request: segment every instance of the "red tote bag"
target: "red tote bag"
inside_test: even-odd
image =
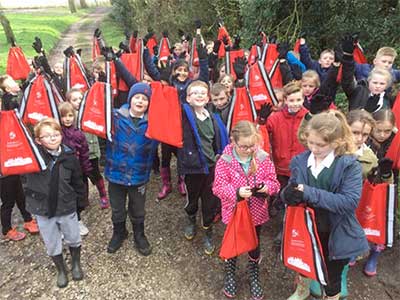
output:
[[[228,51],[226,52],[225,61],[225,67],[226,73],[231,75],[234,77],[235,81],[237,77],[233,67],[233,64],[236,58],[244,58],[244,50],[242,49],[238,49],[240,50],[234,50]]]
[[[6,73],[11,76],[14,80],[23,80],[27,78],[30,72],[30,68],[25,56],[21,48],[19,47],[10,47],[8,55]]]
[[[323,256],[322,250],[317,231],[314,212],[311,208],[300,206],[287,206],[284,222],[284,231],[282,247],[282,258],[285,266],[301,274],[306,277],[317,281],[324,285],[327,285],[327,271]]]
[[[234,89],[232,100],[232,102],[228,116],[227,122],[227,126],[228,132],[234,127],[236,123],[240,121],[245,120],[252,122],[255,122],[257,116],[254,104],[249,95],[246,87],[239,87]]]
[[[9,111],[0,111],[0,176],[14,175],[38,172],[45,169],[46,165],[36,145],[29,134],[27,129],[21,121],[17,112],[13,110]]]
[[[362,227],[369,242],[381,245],[385,245],[392,248],[394,235],[394,228],[395,210],[397,194],[397,188],[395,184],[382,183],[378,184],[373,184],[366,180],[363,186],[362,195],[358,206],[356,210],[356,215]]]
[[[78,128],[85,132],[91,133],[105,139],[112,141],[112,122],[111,118],[112,110],[112,104],[111,85],[103,82],[95,82],[91,88],[85,93],[78,114]]]
[[[152,94],[149,106],[148,121],[148,128],[146,132],[147,137],[182,149],[183,143],[182,112],[177,90],[173,87],[169,86],[163,86],[158,80],[151,83]]]
[[[80,88],[83,92],[87,90],[90,86],[90,84],[87,76],[86,71],[79,55],[75,54],[70,57],[66,57],[64,63],[64,69],[66,76],[66,89],[68,90],[76,86]]]
[[[120,58],[121,61],[133,76],[139,81],[143,79],[144,72],[143,55],[143,48],[141,48],[139,43],[138,47],[138,51],[134,53],[123,53]],[[123,91],[129,91],[129,88],[125,82],[121,77],[118,82],[118,90]]]
[[[247,200],[244,200],[237,203],[234,209],[234,211],[225,231],[219,255],[223,259],[227,259],[235,257],[239,255],[250,251],[254,249],[258,246],[258,240],[254,224],[253,223]]]

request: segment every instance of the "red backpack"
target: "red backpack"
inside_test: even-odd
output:
[[[248,65],[250,66],[257,62],[257,61],[261,59],[261,50],[259,46],[254,44],[253,44],[250,49],[250,51],[248,59]]]
[[[227,129],[229,133],[234,126],[235,126],[237,122],[244,120],[250,121],[251,122],[255,122],[257,116],[254,104],[249,96],[248,92],[246,87],[238,87],[234,89],[230,109],[227,120]]]
[[[217,39],[221,41],[221,44],[218,53],[218,58],[224,58],[225,56],[225,46],[223,42],[224,35],[225,36],[226,36],[228,40],[228,45],[232,46],[232,42],[228,32],[224,26],[220,26],[218,31],[218,35]]]
[[[47,80],[42,74],[38,74],[30,81],[26,89],[25,89],[20,108],[20,114],[23,122],[27,125],[34,125],[38,122],[44,118],[48,117],[56,119],[58,121],[60,120],[58,111],[57,106],[58,104],[56,99],[53,94],[50,83]]]
[[[91,87],[84,95],[82,102],[79,109],[77,121],[78,127],[81,130],[85,132],[91,133],[105,139],[112,141],[112,104],[111,85],[103,82],[95,82]]]
[[[31,173],[39,172],[46,169],[46,165],[37,147],[24,124],[22,123],[18,114],[15,110],[8,111],[0,111],[0,177],[4,176]]]
[[[30,68],[25,56],[21,48],[16,46],[17,47],[12,47],[9,49],[7,63],[6,73],[11,76],[14,80],[25,80],[28,76],[30,72]]]
[[[168,38],[167,37],[163,37],[160,42],[159,47],[159,61],[165,63],[168,61],[168,57],[170,56],[170,43]]]
[[[78,85],[82,92],[86,91],[90,86],[90,85],[86,71],[79,55],[75,54],[70,57],[65,57],[64,68],[64,72],[66,79],[66,87],[67,91],[73,87]]]
[[[236,58],[242,57],[243,59],[244,55],[244,50],[242,49],[238,49],[240,50],[236,50],[226,51],[225,58],[225,66],[226,74],[229,74],[233,76],[234,78],[235,81],[237,77],[233,67],[233,64]]]
[[[143,52],[143,48],[141,42],[138,46],[138,51],[135,53],[123,53],[120,58],[121,61],[133,76],[140,82],[143,78],[144,73]],[[129,88],[125,82],[121,77],[118,83],[118,90],[123,91],[129,91]]]
[[[265,68],[268,73],[273,88],[282,88],[283,86],[282,76],[280,71],[279,64],[279,60],[278,58],[279,54],[277,48],[277,44],[266,44],[263,51],[262,60],[264,63]]]

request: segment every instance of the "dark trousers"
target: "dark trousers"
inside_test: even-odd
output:
[[[248,252],[248,255],[254,260],[255,260],[259,259],[260,255],[260,240],[261,226],[263,225],[257,225],[259,226],[255,226],[257,236],[258,240],[258,244],[257,248],[253,250]]]
[[[329,234],[330,233],[320,232],[318,233],[320,240],[321,244],[328,273],[328,285],[324,288],[327,296],[335,296],[341,292],[341,275],[344,268],[349,262],[349,259],[329,260],[329,252],[328,248]]]
[[[98,158],[93,158],[95,159],[90,159],[90,162],[92,166],[92,170],[89,172],[88,177],[94,186],[95,185],[96,185],[99,180],[103,178],[100,172],[99,166],[99,162]]]
[[[112,223],[118,223],[125,222],[128,214],[132,223],[136,224],[144,222],[145,214],[146,185],[134,186],[127,186],[109,182],[108,189],[110,202],[112,210]],[[128,207],[126,207],[126,200],[128,196]]]
[[[209,168],[209,174],[185,174],[185,181],[187,192],[187,202],[185,208],[186,213],[190,216],[197,214],[198,208],[198,203],[199,197],[201,200],[201,207],[202,213],[203,227],[209,227],[212,223],[214,216],[217,203],[220,200],[212,193],[212,187],[214,179],[214,167]]]
[[[177,148],[173,146],[166,144],[162,143],[161,146],[161,167],[164,168],[170,167],[170,163],[173,153],[177,158]]]
[[[11,223],[12,211],[15,204],[17,204],[17,206],[20,211],[23,218],[26,223],[32,220],[31,214],[26,210],[25,205],[25,197],[22,185],[20,175],[11,175],[0,179],[1,201],[2,201],[1,210],[1,217],[2,233],[5,235],[12,228]]]

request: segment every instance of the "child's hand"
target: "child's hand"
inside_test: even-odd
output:
[[[351,35],[347,35],[342,38],[341,44],[343,52],[349,54],[353,54],[354,48],[354,39]]]
[[[268,118],[272,112],[272,105],[269,103],[264,103],[263,105],[262,103],[258,116],[258,124],[263,125],[265,125]]]
[[[195,27],[196,29],[200,29],[202,25],[202,24],[201,20],[197,19],[194,21]]]
[[[205,59],[209,56],[208,55],[206,47],[201,45],[201,43],[198,43],[197,50],[198,54],[198,58],[201,59]]]
[[[238,80],[243,79],[244,79],[244,76],[247,63],[244,57],[237,57],[234,62],[233,65],[234,70]]]
[[[63,52],[66,57],[70,57],[74,55],[74,53],[73,46],[68,46],[70,47],[66,48]]]
[[[99,28],[96,28],[94,32],[94,37],[99,38],[100,37],[102,32],[101,31]]]
[[[251,186],[246,186],[239,188],[238,193],[238,195],[242,198],[248,198],[252,196],[252,191],[250,187]]]
[[[32,46],[34,49],[38,54],[42,53],[43,49],[42,43],[40,38],[39,37],[35,37],[35,41],[33,42]]]

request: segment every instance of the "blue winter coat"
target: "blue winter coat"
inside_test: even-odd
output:
[[[136,127],[129,113],[128,104],[124,104],[121,108],[113,111],[114,133],[112,142],[107,141],[106,154],[105,177],[111,182],[127,186],[140,185],[147,183],[149,180],[154,154],[157,148],[158,142],[148,138],[145,135],[148,125],[147,113],[139,122]]]
[[[357,81],[365,80],[368,78],[369,74],[374,67],[373,65],[367,64],[361,64],[355,63],[355,76]],[[393,79],[393,83],[397,83],[400,82],[400,70],[391,68],[393,69],[390,70]]]
[[[304,45],[300,45],[300,61],[306,66],[307,70],[311,69],[317,72],[320,78],[321,83],[326,80],[328,76],[328,72],[330,68],[322,68],[319,62],[311,58],[310,52],[307,45],[305,43]]]
[[[322,208],[329,211],[329,219],[331,229],[328,246],[330,259],[335,260],[355,257],[368,251],[369,247],[363,230],[355,216],[355,211],[357,207],[361,196],[362,184],[362,177],[361,166],[355,156],[345,155],[339,157],[334,172],[330,188],[331,192],[321,189],[309,186],[309,182],[307,168],[307,161],[311,151],[306,151],[294,157],[291,163],[291,177],[289,182],[295,182],[299,184],[304,184],[304,198],[306,203],[311,207],[315,207]]]

